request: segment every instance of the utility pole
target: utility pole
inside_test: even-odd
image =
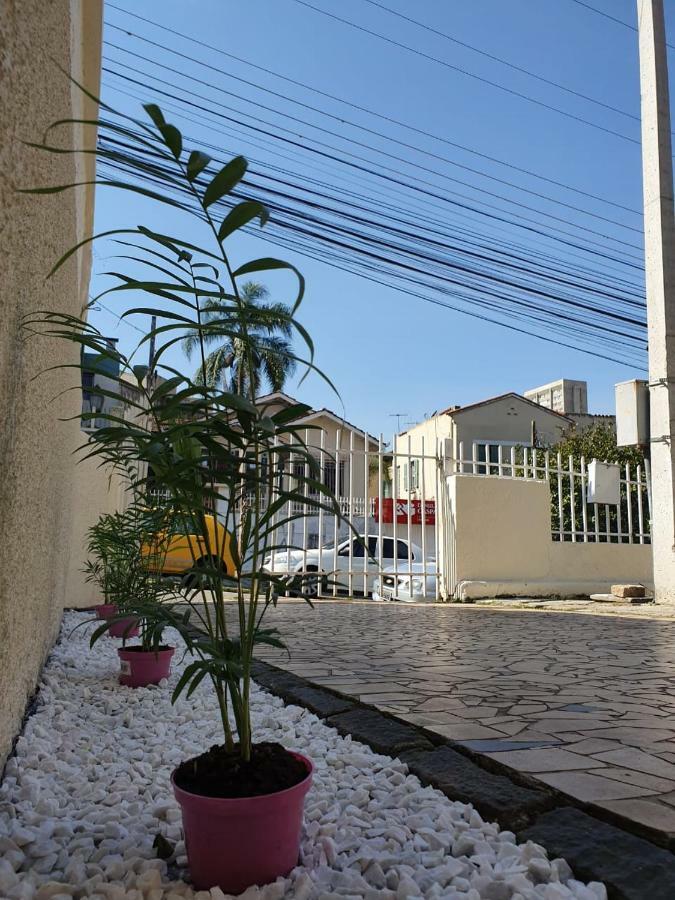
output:
[[[637,0],[640,67],[645,253],[649,356],[650,424],[652,504],[652,540],[656,601],[675,603],[675,224],[668,75],[663,0]]]

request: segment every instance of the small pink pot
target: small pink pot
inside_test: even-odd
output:
[[[276,793],[246,798],[213,798],[184,791],[175,784],[173,772],[171,778],[175,796],[181,806],[188,861],[192,880],[197,890],[207,890],[216,885],[227,894],[239,894],[252,885],[263,885],[289,873],[298,863],[304,800],[311,785],[314,767],[310,759],[298,753],[292,754],[307,767],[307,777],[296,785]]]
[[[125,617],[111,624],[108,630],[110,637],[130,639],[128,638],[138,637],[139,633],[138,620],[133,617]]]
[[[95,607],[96,617],[99,619],[107,619],[112,617],[117,614],[117,606],[114,604],[100,604]]]
[[[174,647],[167,647],[152,651],[143,651],[133,648],[119,648],[117,652],[120,659],[120,670],[119,683],[131,687],[142,687],[152,684],[157,684],[164,678],[168,678],[170,671],[172,657],[175,651]]]

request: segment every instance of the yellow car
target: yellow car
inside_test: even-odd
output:
[[[172,518],[168,527],[157,535],[157,541],[151,546],[146,544],[143,549],[144,556],[153,557],[150,567],[160,569],[163,575],[183,576],[188,583],[194,582],[199,569],[208,567],[222,571],[223,575],[234,576],[235,568],[231,552],[232,535],[210,514],[206,514],[205,519],[208,532],[208,542],[203,535],[196,535],[191,523],[177,516]]]

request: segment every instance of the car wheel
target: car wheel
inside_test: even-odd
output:
[[[182,583],[185,588],[192,589],[199,588],[201,579],[199,570],[209,568],[217,571],[223,576],[227,576],[227,568],[222,560],[216,558],[211,560],[208,557],[197,560],[192,569],[185,573],[182,579]]]
[[[301,578],[301,582],[299,592],[301,596],[310,599],[314,599],[318,597],[325,583],[325,579],[319,574],[318,570],[310,570],[305,576]]]

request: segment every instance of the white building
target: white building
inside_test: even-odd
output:
[[[400,498],[412,497],[420,500],[423,491],[425,499],[435,499],[437,481],[436,458],[439,453],[468,465],[477,464],[477,473],[484,473],[486,462],[499,465],[500,461],[507,462],[512,448],[552,445],[558,441],[565,430],[572,426],[572,419],[516,393],[512,392],[461,407],[450,407],[396,436],[395,443],[396,496]]]
[[[524,397],[542,406],[564,415],[575,414],[588,414],[587,387],[587,382],[580,380],[559,379],[553,382],[524,391]]]

